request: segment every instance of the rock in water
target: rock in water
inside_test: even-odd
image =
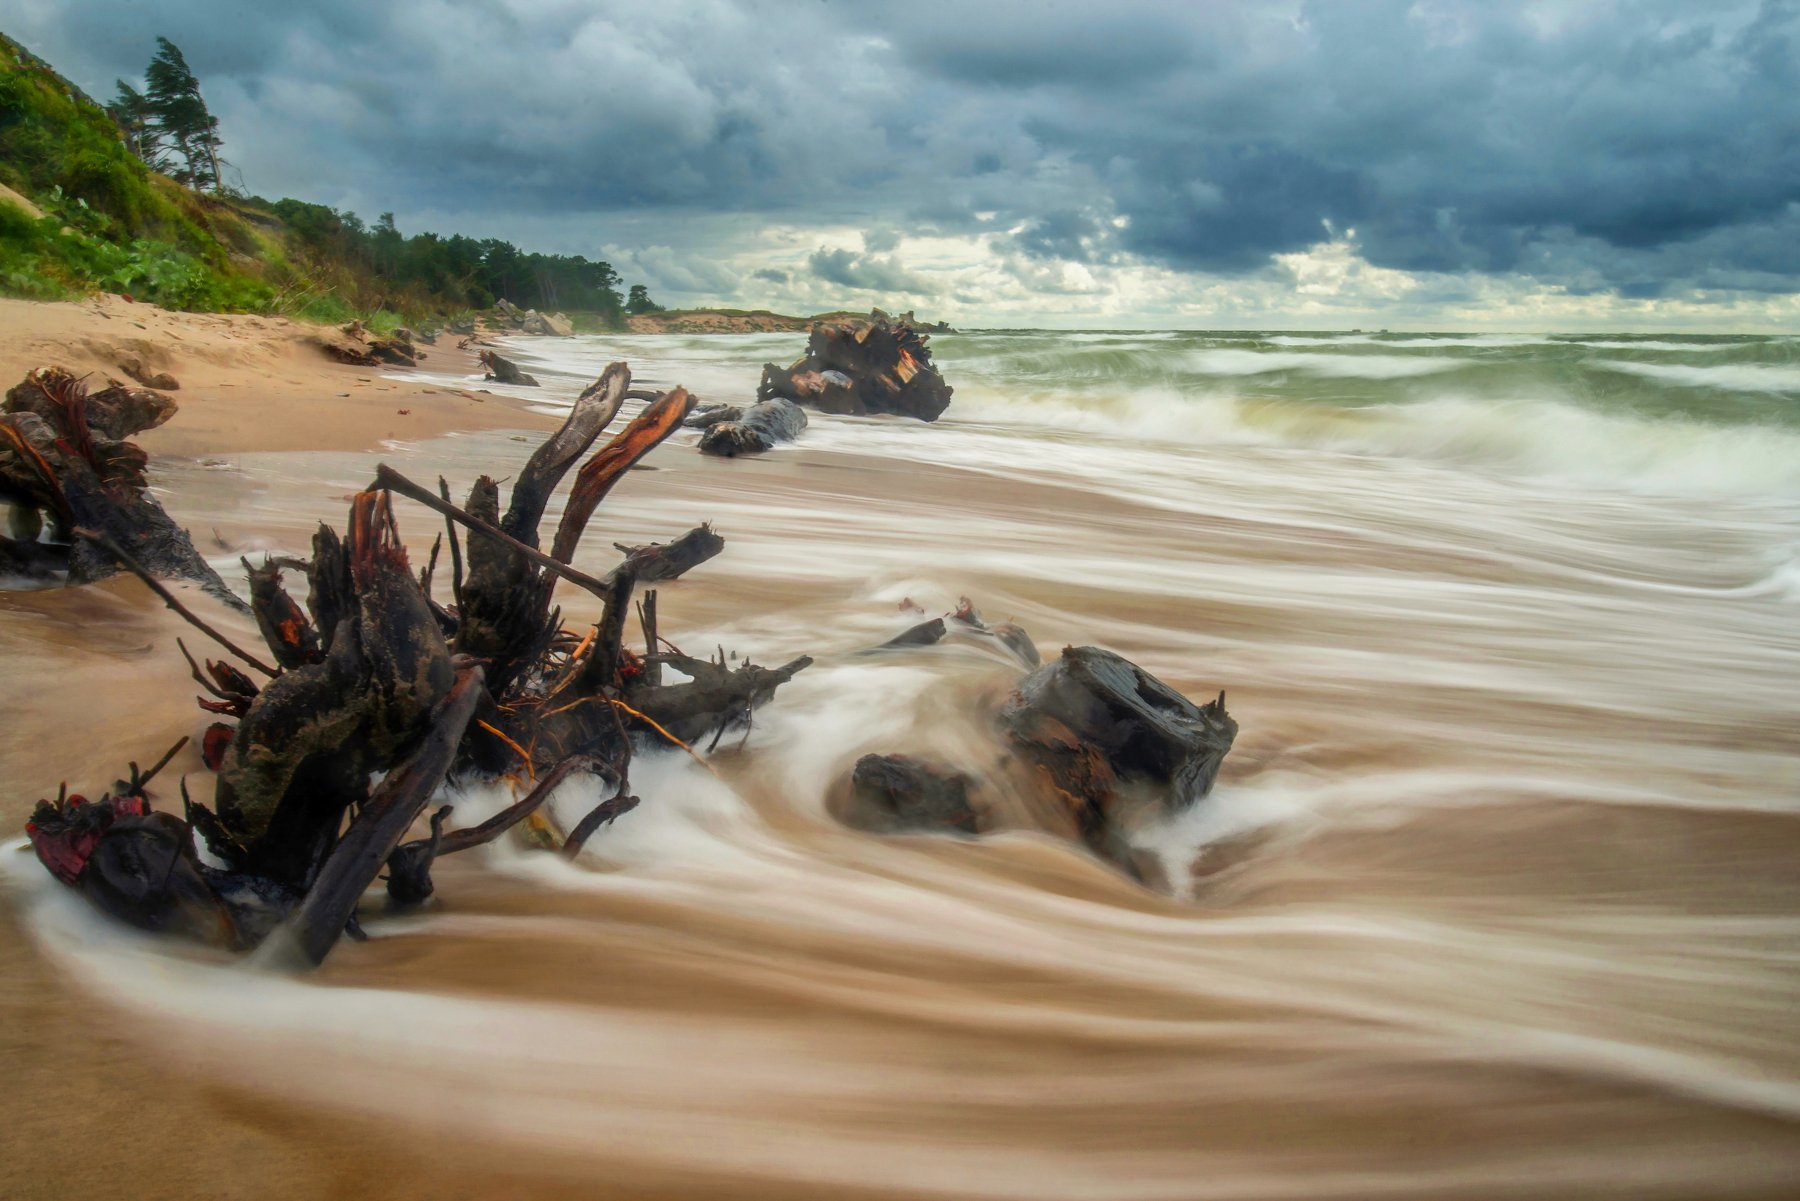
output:
[[[952,831],[970,834],[977,833],[977,818],[969,800],[969,777],[909,756],[869,754],[857,761],[852,776],[852,789],[856,807],[845,818],[851,825],[880,832],[900,830]]]
[[[1123,791],[1154,790],[1169,813],[1183,810],[1209,791],[1239,728],[1224,707],[1224,695],[1200,707],[1123,657],[1096,647],[1071,647],[1058,659],[1024,678],[1003,707],[998,720],[1009,738],[1077,807],[1076,816],[1091,844],[1103,842],[1106,829],[1116,822]]]
[[[949,406],[952,390],[931,362],[927,335],[917,331],[907,318],[890,318],[878,308],[865,320],[819,324],[811,332],[806,355],[787,368],[766,364],[757,395],[760,401],[781,396],[824,412],[856,415],[891,413],[933,422]]]
[[[785,398],[775,397],[752,406],[735,419],[727,418],[707,424],[698,447],[704,453],[728,457],[759,453],[772,448],[777,442],[792,441],[807,424],[807,418],[800,406]]]

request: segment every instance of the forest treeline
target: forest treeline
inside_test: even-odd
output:
[[[507,300],[521,307],[568,312],[585,328],[619,327],[627,314],[659,311],[641,283],[627,288],[614,267],[600,259],[530,252],[501,239],[400,232],[390,212],[368,225],[355,214],[296,199],[267,200],[243,194],[225,152],[225,140],[179,47],[160,38],[141,85],[119,79],[113,103],[103,107],[18,44],[0,34],[0,182],[30,201],[36,212],[0,196],[0,293],[53,300],[106,289],[178,309],[278,312],[327,322],[359,317],[376,324],[426,321]]]

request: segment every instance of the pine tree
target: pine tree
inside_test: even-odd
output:
[[[157,37],[158,50],[147,68],[144,98],[166,143],[182,156],[182,167],[175,177],[193,187],[207,187],[216,192],[223,188],[218,151],[221,145],[217,120],[210,114],[201,95],[200,86],[180,50],[166,38]]]
[[[636,315],[654,313],[664,311],[663,307],[654,302],[649,296],[646,285],[636,283],[630,287],[625,308],[627,312]]]
[[[166,172],[170,164],[165,140],[155,121],[155,115],[147,98],[125,80],[116,81],[117,94],[113,102],[107,106],[107,111],[119,127],[130,150],[153,169]]]

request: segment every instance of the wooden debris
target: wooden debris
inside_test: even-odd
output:
[[[929,335],[919,332],[907,317],[892,318],[876,308],[867,319],[819,324],[811,333],[806,354],[787,368],[766,363],[757,395],[759,402],[780,396],[823,412],[858,415],[888,413],[935,421],[948,406],[952,392],[930,360]]]
[[[479,359],[486,371],[486,379],[508,385],[538,387],[539,383],[534,377],[522,371],[511,361],[490,350],[482,350],[479,355]]]
[[[0,501],[11,506],[11,543],[0,547],[0,559],[41,575],[61,566],[71,584],[86,583],[115,573],[120,565],[101,539],[125,551],[148,577],[193,580],[227,603],[243,606],[148,490],[146,453],[126,437],[165,422],[176,410],[175,402],[162,394],[115,385],[91,394],[81,380],[61,368],[49,367],[31,371],[0,403]],[[40,529],[56,550],[39,550],[16,544],[40,541]],[[98,534],[99,539],[77,539],[77,527]]]
[[[700,452],[723,457],[734,457],[765,452],[778,443],[794,440],[806,426],[807,418],[800,406],[783,397],[772,397],[740,412],[738,416],[709,422],[705,427],[699,445]]]
[[[618,780],[617,792],[580,823],[562,846],[567,854],[639,802],[624,791],[633,742],[689,746],[697,734],[741,722],[810,660],[775,669],[707,665],[689,685],[666,686],[644,665],[662,656],[649,597],[642,653],[622,645],[637,575],[670,579],[719,552],[724,541],[706,525],[670,544],[630,548],[626,562],[600,581],[567,565],[595,509],[629,468],[677,428],[692,404],[681,388],[662,395],[576,469],[620,405],[630,372],[616,363],[591,387],[523,469],[502,517],[498,483],[478,480],[466,510],[380,466],[373,487],[354,496],[346,535],[321,525],[307,563],[245,562],[254,616],[273,665],[228,641],[143,573],[186,618],[270,678],[261,683],[224,662],[189,659],[202,709],[228,719],[205,729],[202,758],[219,773],[210,807],[184,795],[186,820],[154,812],[135,767],[129,789],[94,803],[64,797],[39,804],[29,831],[45,867],[106,911],[138,926],[246,949],[281,929],[278,952],[301,964],[318,963],[354,923],[358,903],[385,864],[394,902],[415,905],[431,895],[430,865],[440,856],[481,844],[514,825],[537,822],[544,798],[573,770],[602,772]],[[525,800],[472,830],[446,830],[444,809],[432,818],[429,838],[404,841],[447,776],[523,771],[537,782]],[[395,493],[424,503],[449,518],[454,606],[441,606],[428,594],[434,572],[410,568],[391,502]],[[561,578],[591,589],[607,603],[600,627],[585,636],[563,629],[550,602]],[[537,549],[549,497],[571,470],[574,484],[549,553]],[[10,465],[31,480],[45,474],[33,456],[39,440],[20,436]],[[303,567],[308,585],[304,606],[282,586],[282,568]],[[141,569],[114,536],[96,529],[95,546]],[[82,398],[58,387],[48,393],[60,412]],[[195,857],[197,838],[226,866],[214,868]],[[28,428],[45,420],[28,411],[10,417]]]

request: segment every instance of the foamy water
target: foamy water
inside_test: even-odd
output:
[[[600,509],[580,562],[608,566],[611,542],[666,538],[705,518],[728,538],[725,555],[659,592],[663,629],[689,649],[819,658],[704,769],[682,756],[645,756],[632,772],[644,805],[595,838],[577,865],[500,844],[443,865],[438,910],[369,926],[308,981],[198,960],[99,923],[21,855],[0,855],[42,949],[77,990],[156,1026],[173,1060],[291,1115],[346,1109],[400,1139],[429,1130],[505,1165],[517,1188],[583,1180],[642,1196],[1325,1197],[1783,1197],[1800,1189],[1800,884],[1800,425],[1793,393],[1745,384],[1791,368],[1792,345],[1774,340],[1490,337],[956,334],[933,341],[957,399],[937,425],[816,416],[799,443],[752,461],[704,461],[685,432],[658,451]],[[857,656],[909,623],[904,598],[938,612],[966,592],[989,617],[1021,621],[1048,654],[1071,642],[1115,647],[1194,697],[1226,690],[1243,732],[1212,797],[1180,818],[1133,831],[1170,886],[1146,890],[1027,821],[990,839],[875,838],[838,828],[826,811],[854,759],[868,751],[921,751],[991,776],[1000,753],[984,721],[1016,673],[972,648]],[[160,472],[179,516],[234,543],[293,550],[369,476],[374,455],[242,455],[225,471],[171,463]],[[799,337],[588,337],[513,344],[553,409],[612,358],[712,399],[744,399],[763,360],[790,360]],[[381,456],[417,476],[515,473],[533,444],[490,433],[390,448]],[[476,785],[449,798],[471,823],[511,799],[503,785]],[[1714,381],[1617,370],[1631,346]],[[553,804],[570,821],[596,800],[591,782],[571,781]],[[403,513],[415,546],[437,528],[424,512]]]

